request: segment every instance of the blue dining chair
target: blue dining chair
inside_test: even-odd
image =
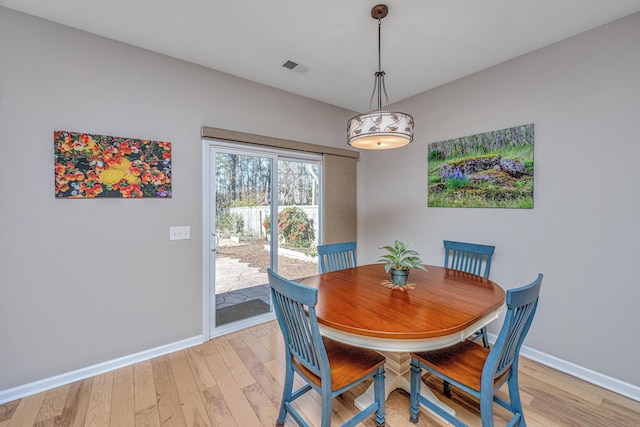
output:
[[[356,257],[356,242],[345,242],[341,243],[319,245],[317,248],[319,256],[320,266],[320,272],[325,273],[343,269],[351,268],[357,266]]]
[[[444,267],[466,272],[480,276],[488,279],[491,265],[491,259],[495,249],[495,246],[468,243],[445,240],[443,242],[445,249],[445,256]],[[470,338],[475,341],[481,339],[485,347],[489,347],[488,337],[486,327],[483,327]]]
[[[385,358],[375,351],[343,344],[320,335],[315,308],[318,298],[318,290],[288,280],[267,269],[275,313],[284,338],[286,353],[286,368],[283,397],[276,426],[283,426],[287,415],[291,415],[300,426],[309,426],[291,403],[310,389],[316,390],[322,398],[322,414],[321,427],[328,427],[332,424],[332,399],[373,376],[375,399],[373,403],[346,422],[343,426],[354,426],[375,413],[376,426],[385,426],[385,399],[384,368]],[[307,383],[297,390],[293,391],[294,372]]]
[[[511,412],[513,416],[507,426],[526,426],[519,392],[518,377],[518,359],[521,347],[528,332],[537,308],[543,275],[539,274],[531,284],[516,289],[508,290],[506,296],[507,313],[496,342],[491,350],[468,339],[452,347],[428,352],[411,352],[410,422],[417,423],[421,403],[456,427],[468,426],[420,394],[422,370],[423,369],[480,400],[480,412],[483,427],[490,427],[494,426],[493,415],[493,401]],[[508,384],[509,402],[497,396],[496,392],[506,383]]]

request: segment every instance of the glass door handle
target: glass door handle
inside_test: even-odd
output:
[[[219,242],[219,238],[216,232],[211,234],[214,236],[214,244],[211,248],[211,251],[214,252],[217,250]]]

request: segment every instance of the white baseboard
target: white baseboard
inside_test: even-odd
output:
[[[0,390],[0,404],[6,403],[12,401],[34,394],[110,371],[139,362],[194,346],[203,343],[203,335],[193,337],[123,357],[84,368],[33,382],[5,390]]]
[[[575,364],[539,351],[534,349],[523,346],[521,350],[521,355],[537,362],[601,387],[613,392],[620,394],[636,401],[640,401],[640,387],[634,385]]]
[[[88,367],[5,390],[0,390],[0,404],[2,404],[57,387],[139,362],[204,343],[203,335],[183,340]],[[640,387],[630,384],[547,354],[524,345],[521,350],[521,355],[537,362],[622,395],[640,402]],[[488,334],[491,342],[495,342],[497,336],[493,334]]]
[[[523,345],[520,354],[522,356],[562,372],[573,376],[616,393],[620,394],[636,401],[640,401],[640,387],[600,373],[553,356]],[[488,334],[491,343],[495,342],[497,335],[492,334]]]

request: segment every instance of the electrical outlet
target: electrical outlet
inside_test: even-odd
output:
[[[170,227],[170,240],[175,240],[190,239],[190,226],[179,226],[175,227]]]

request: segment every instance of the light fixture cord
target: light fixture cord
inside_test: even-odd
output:
[[[378,22],[378,60],[379,58],[378,65],[378,72],[380,72],[382,71],[381,62],[381,20],[379,17]]]
[[[389,103],[388,93],[387,95],[386,88],[384,78],[385,73],[382,69],[381,64],[381,17],[378,20],[378,70],[375,74],[374,85],[373,91],[370,100],[370,111],[380,111],[387,110]],[[377,110],[373,110],[373,100],[376,94],[377,90]],[[382,96],[383,92],[385,97],[385,104],[383,110],[382,100]]]

